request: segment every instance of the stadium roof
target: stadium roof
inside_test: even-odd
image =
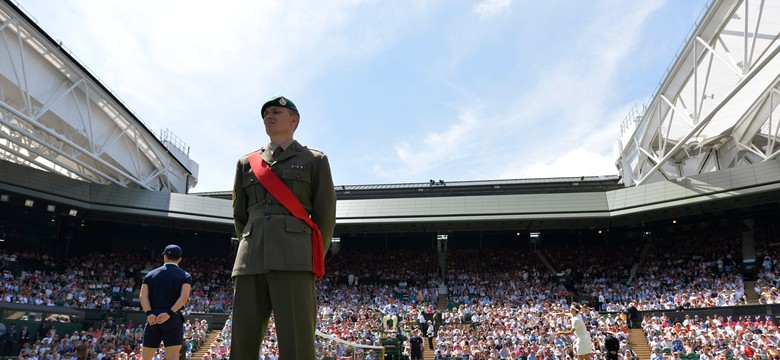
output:
[[[339,199],[337,206],[337,233],[422,232],[522,229],[612,228],[692,216],[750,216],[744,213],[769,208],[777,208],[780,203],[780,159],[769,162],[634,187],[597,191],[507,193],[503,185],[491,193],[475,194],[473,189],[488,189],[491,185],[458,186],[454,185],[402,188],[416,196],[375,196],[353,199]],[[45,214],[48,205],[64,210],[63,216],[70,216],[71,210],[80,219],[132,223],[149,226],[213,231],[228,234],[234,232],[231,200],[212,197],[180,194],[86,183],[0,160],[0,211],[4,208],[11,214],[27,207],[27,201]],[[460,193],[416,195],[431,189],[441,191],[464,190]],[[606,179],[606,187],[617,185],[617,179]],[[553,182],[554,186],[566,187],[566,182]],[[592,183],[598,185],[599,180],[594,179]]]
[[[780,92],[780,24],[780,7],[777,1],[746,1],[723,0],[710,2],[662,80],[648,104],[631,112],[621,125],[622,134],[617,144],[621,154],[616,164],[620,168],[625,184],[630,186],[662,181],[770,161],[780,156],[780,146],[776,122],[780,109],[777,97]]]
[[[184,193],[197,182],[198,164],[189,158],[188,147],[170,132],[163,132],[160,138],[107,87],[65,48],[45,32],[34,20],[10,0],[0,1],[0,121],[0,159],[59,174],[73,179],[100,184],[114,184],[118,186]]]
[[[608,175],[604,176],[590,176],[568,177],[488,180],[462,181],[447,182],[442,180],[431,180],[427,182],[413,183],[351,185],[336,185],[337,196],[339,200],[356,199],[376,199],[426,197],[494,195],[559,193],[586,192],[600,191],[601,192],[623,188],[620,182],[620,177],[615,175]],[[231,199],[231,191],[214,192],[192,193],[191,195],[225,199]]]

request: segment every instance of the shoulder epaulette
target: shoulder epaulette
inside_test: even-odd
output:
[[[261,154],[265,149],[266,148],[262,147],[258,149],[250,152],[242,156],[244,156],[245,157],[255,152],[257,152],[259,151]]]
[[[308,147],[304,147],[313,152],[314,152],[322,154],[324,154],[324,152],[320,150],[314,148]]]

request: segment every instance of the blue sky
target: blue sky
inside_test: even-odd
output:
[[[618,174],[614,165],[621,122],[632,106],[647,102],[708,0],[579,1],[457,0],[208,1],[140,0],[118,2],[101,0],[47,1],[17,0],[49,35],[61,42],[155,132],[168,128],[190,146],[190,157],[200,164],[199,183],[191,192],[230,190],[237,158],[268,143],[259,113],[262,102],[275,95],[285,95],[296,103],[302,115],[296,140],[328,153],[336,185],[527,178]]]

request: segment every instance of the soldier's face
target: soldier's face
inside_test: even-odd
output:
[[[276,106],[269,106],[263,114],[263,119],[267,134],[270,136],[292,135],[296,127],[298,120],[298,116],[293,116],[287,108]]]

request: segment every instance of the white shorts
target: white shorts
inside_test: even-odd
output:
[[[577,356],[578,355],[582,355],[591,354],[592,352],[592,343],[590,339],[581,339],[577,338],[574,343],[574,350]]]

